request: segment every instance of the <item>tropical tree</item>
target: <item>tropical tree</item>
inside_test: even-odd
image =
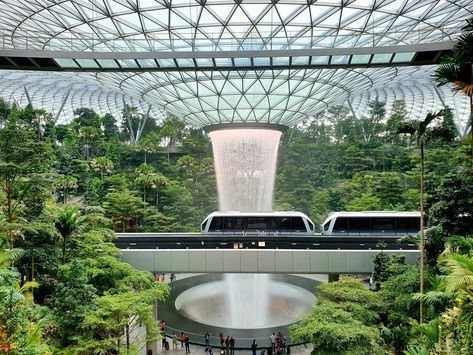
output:
[[[429,126],[437,119],[443,116],[444,112],[442,109],[441,111],[434,113],[428,113],[423,120],[414,120],[405,122],[399,126],[396,132],[397,135],[406,134],[410,135],[416,143],[420,150],[420,163],[421,167],[420,180],[420,211],[421,215],[420,222],[420,239],[419,243],[420,259],[420,293],[424,294],[424,272],[425,242],[424,219],[424,191],[425,161],[425,146],[429,139],[447,137],[447,132],[441,127],[437,127],[433,129]],[[423,303],[421,299],[420,304],[420,323],[422,323],[423,317]]]
[[[98,171],[100,174],[101,181],[103,182],[104,176],[109,174],[113,172],[114,166],[113,162],[109,159],[106,157],[103,156],[92,159],[90,163],[91,166],[94,171]]]
[[[71,235],[76,229],[78,224],[78,219],[80,215],[79,206],[66,206],[59,214],[57,217],[58,221],[56,223],[56,227],[62,237],[62,263],[65,263],[66,259],[66,248],[68,239]]]
[[[61,190],[63,194],[63,203],[66,204],[67,202],[68,193],[69,189],[76,189],[78,185],[77,184],[77,180],[75,177],[67,175],[63,175],[61,174],[56,178],[55,182],[55,186]]]
[[[470,117],[465,134],[470,130],[471,144],[471,156],[473,164],[473,17],[467,20],[467,24],[461,29],[465,32],[459,38],[457,44],[453,47],[452,55],[446,58],[443,63],[438,66],[433,76],[434,80],[441,86],[451,82],[454,91],[461,92],[469,98],[470,104]]]

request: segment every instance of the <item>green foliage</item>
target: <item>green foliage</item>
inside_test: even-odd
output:
[[[377,314],[374,310],[380,307],[382,301],[377,294],[366,289],[361,282],[350,278],[343,278],[339,281],[316,287],[320,292],[317,303],[311,311],[298,323],[290,327],[291,337],[297,341],[303,340],[310,342],[314,345],[313,353],[320,354],[338,353],[343,354],[368,354],[379,350],[380,333],[374,325],[377,323]]]

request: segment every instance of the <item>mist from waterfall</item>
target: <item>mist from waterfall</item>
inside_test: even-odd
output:
[[[209,133],[212,142],[219,200],[220,211],[259,212],[272,210],[273,191],[275,178],[278,148],[281,132],[276,130],[262,129],[244,129],[239,128],[213,131]],[[237,328],[241,327],[245,328],[256,327],[266,324],[270,310],[269,305],[270,296],[269,288],[270,274],[226,274],[224,278],[226,293],[226,300],[230,325]]]
[[[213,131],[209,133],[212,142],[219,200],[219,207],[221,211],[259,212],[272,210],[272,203],[278,148],[281,132],[276,130],[262,129],[226,129]]]

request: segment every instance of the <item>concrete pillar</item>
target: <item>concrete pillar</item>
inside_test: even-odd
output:
[[[339,274],[329,273],[328,276],[328,281],[329,283],[332,282],[338,281],[340,276]]]
[[[147,343],[147,354],[150,355],[154,355],[158,354],[158,341],[150,341],[148,342]],[[153,306],[153,318],[156,323],[158,320],[158,313],[157,300],[156,300]]]

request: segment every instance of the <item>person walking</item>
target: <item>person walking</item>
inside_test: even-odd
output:
[[[190,340],[188,336],[186,336],[185,339],[185,348],[186,354],[190,353]]]
[[[257,353],[257,344],[255,339],[254,338],[251,346],[252,351],[252,355],[256,355]]]
[[[210,349],[209,340],[210,342],[210,336],[208,332],[207,331],[204,337],[205,343],[205,350],[207,353]]]
[[[271,346],[273,350],[275,349],[276,341],[276,336],[274,332],[273,332],[272,335],[270,335],[269,339],[270,337]]]
[[[234,355],[235,339],[232,337],[230,337],[230,355]]]

